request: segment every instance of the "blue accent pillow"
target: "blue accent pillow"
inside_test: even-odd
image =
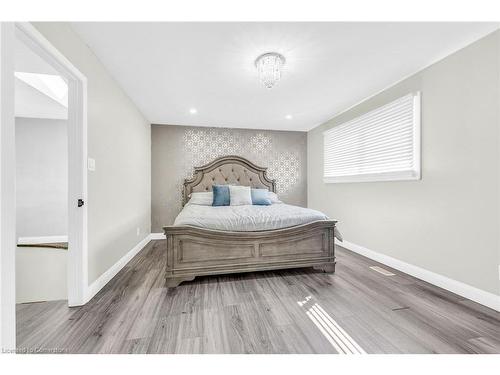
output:
[[[269,197],[269,191],[266,189],[256,189],[252,188],[251,191],[252,204],[255,205],[271,205],[272,203]]]
[[[230,193],[229,186],[227,185],[213,185],[213,201],[212,206],[229,206],[230,204]]]

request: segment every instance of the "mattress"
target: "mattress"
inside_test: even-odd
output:
[[[174,222],[174,226],[181,226],[186,225],[210,229],[226,231],[256,231],[271,230],[296,226],[309,223],[315,221],[329,219],[326,215],[318,211],[306,208],[281,203],[267,206],[248,205],[242,206],[220,206],[216,207],[192,204],[188,203],[179,214]],[[336,232],[336,236],[340,239],[340,235]]]

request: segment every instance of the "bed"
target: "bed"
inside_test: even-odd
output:
[[[265,188],[272,192],[276,191],[275,181],[268,178],[265,168],[257,166],[248,160],[238,156],[224,156],[194,170],[193,178],[185,180],[183,188],[183,209],[172,225],[163,227],[166,238],[166,281],[168,287],[174,287],[185,281],[192,280],[198,276],[292,268],[312,267],[321,271],[333,273],[335,269],[335,236],[340,237],[336,229],[336,221],[330,219],[318,211],[277,202],[269,206],[231,206],[215,207],[190,204],[189,199],[192,193],[197,192],[211,191],[214,184],[225,184],[251,186],[253,188]]]

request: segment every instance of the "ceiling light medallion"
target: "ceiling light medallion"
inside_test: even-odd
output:
[[[262,83],[267,89],[271,89],[281,78],[281,70],[285,63],[285,58],[281,54],[274,52],[269,52],[271,53],[266,53],[260,56],[256,59],[255,63],[260,79]]]

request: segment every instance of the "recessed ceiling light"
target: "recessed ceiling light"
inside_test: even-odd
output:
[[[288,120],[290,120],[294,117],[293,116],[289,114],[284,117]]]
[[[192,114],[196,114],[197,113],[197,109],[196,108],[192,108],[188,111]]]

